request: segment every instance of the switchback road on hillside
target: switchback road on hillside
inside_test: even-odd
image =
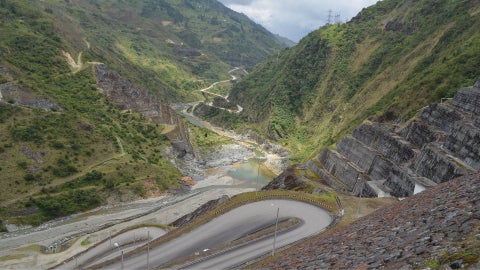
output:
[[[265,200],[244,205],[230,211],[195,229],[167,243],[151,249],[149,253],[145,252],[124,259],[123,266],[119,258],[114,264],[108,265],[103,269],[140,269],[155,268],[177,259],[201,253],[249,234],[271,225],[275,224],[277,209],[279,214],[279,219],[296,217],[301,220],[300,226],[278,235],[276,239],[276,247],[280,248],[323,231],[333,220],[329,212],[321,208],[303,202],[291,200]],[[185,267],[195,269],[223,269],[230,268],[272,252],[273,244],[273,235],[230,250],[209,256],[195,264],[185,265]]]
[[[210,92],[208,90],[219,84],[237,80],[237,78],[234,74],[233,76],[232,73],[238,70],[240,70],[246,74],[248,74],[248,73],[245,69],[238,67],[236,67],[229,71],[228,72],[232,78],[229,80],[218,81],[213,83],[209,86],[205,88],[198,90],[198,91],[222,98],[229,102],[228,97],[228,95],[224,96],[221,95],[216,93]],[[223,107],[218,107],[213,105],[213,102],[211,102],[206,105],[213,107],[223,110],[225,110],[231,113],[235,113],[238,114],[243,111],[243,107],[237,104],[237,111],[235,112],[229,109],[221,108]],[[192,105],[192,113],[193,115],[194,108],[202,101],[198,101]]]

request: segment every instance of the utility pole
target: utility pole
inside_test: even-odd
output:
[[[274,239],[273,244],[272,255],[273,257],[275,253],[276,241],[278,225],[279,212],[279,208],[277,208],[276,219],[275,226]]]

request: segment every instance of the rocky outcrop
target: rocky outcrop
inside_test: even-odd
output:
[[[399,197],[410,196],[418,190],[422,190],[480,169],[480,121],[478,115],[480,111],[480,91],[478,82],[474,87],[461,89],[454,97],[451,104],[433,104],[421,110],[417,119],[412,120],[403,127],[373,123],[362,124],[353,131],[352,136],[347,136],[337,144],[337,150],[325,150],[320,153],[315,160],[307,163],[307,167],[325,182],[338,191],[358,196],[386,196],[390,195]]]
[[[447,149],[454,153],[467,164],[472,167],[477,169],[480,168],[480,128],[477,127],[469,121],[459,121],[455,123],[455,124],[444,145]]]
[[[478,197],[478,191],[480,187],[480,177],[479,173],[458,178],[436,186],[419,194],[381,209],[350,224],[325,233],[316,238],[298,245],[261,264],[255,266],[260,269],[415,269],[429,269],[429,263],[441,264],[448,267],[439,269],[454,269],[458,268],[475,269],[480,269],[480,256],[478,252],[480,245],[480,201]]]
[[[353,137],[365,144],[370,146],[375,149],[383,155],[396,162],[404,162],[409,160],[414,157],[414,152],[410,144],[406,141],[401,138],[394,135],[386,130],[380,126],[374,125],[368,125],[364,124],[355,129],[353,133]]]
[[[424,148],[418,157],[416,161],[412,164],[412,168],[417,175],[422,176],[428,178],[437,183],[441,183],[466,174],[468,172],[464,168],[445,152],[438,145],[432,144],[434,145],[429,145]]]
[[[9,103],[15,105],[38,108],[48,111],[62,111],[62,108],[52,101],[44,97],[22,85],[17,83],[10,83],[0,84],[0,102]]]
[[[451,107],[443,104],[433,104],[422,110],[420,114],[420,118],[430,125],[434,127],[438,128],[442,131],[448,133],[453,129],[454,123],[462,119],[461,114]]]
[[[167,134],[168,138],[171,140],[174,147],[178,152],[181,158],[187,153],[193,154],[194,152],[189,140],[189,134],[183,122],[176,112],[169,106],[160,102],[156,96],[143,89],[131,83],[125,78],[121,77],[118,73],[110,69],[104,64],[95,65],[95,72],[97,81],[97,85],[118,108],[122,110],[130,110],[134,112],[142,114],[149,118],[152,122],[171,125],[175,127],[172,131]]]
[[[426,124],[417,120],[413,120],[408,124],[409,125],[398,133],[408,141],[417,147],[420,148],[427,144],[439,139],[440,134],[439,134],[434,131]]]
[[[467,113],[474,115],[480,115],[480,89],[478,81],[473,88],[464,88],[459,91],[458,92],[452,102],[452,105],[456,108]]]
[[[181,217],[173,222],[169,224],[170,226],[179,227],[185,226],[187,224],[191,221],[196,219],[204,215],[229,199],[229,198],[226,194],[218,199],[209,201],[198,208],[194,211],[188,214]]]
[[[285,189],[287,190],[298,189],[298,188],[303,189],[307,188],[308,185],[303,181],[299,178],[298,178],[294,172],[295,167],[289,167],[277,177],[276,177],[275,181],[273,181],[269,182],[266,186],[261,189],[264,190]]]

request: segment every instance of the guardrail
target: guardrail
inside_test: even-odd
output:
[[[195,228],[212,220],[216,217],[236,208],[246,204],[269,199],[287,199],[300,201],[314,205],[324,209],[330,212],[339,214],[341,210],[338,206],[334,197],[330,198],[320,198],[315,195],[293,191],[281,190],[273,190],[269,191],[260,191],[244,193],[239,194],[233,197],[224,203],[218,206],[201,217],[195,220],[183,227],[178,228],[155,240],[149,242],[148,247],[151,249],[174,239],[181,235],[189,232]],[[143,252],[147,250],[147,244],[128,252],[123,255],[126,257]],[[93,266],[89,269],[98,269],[106,266],[118,260],[118,258],[114,258]]]

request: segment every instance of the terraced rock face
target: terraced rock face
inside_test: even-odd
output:
[[[456,269],[462,267],[469,269],[480,269],[480,201],[478,197],[478,191],[480,187],[480,174],[476,173],[443,183],[421,193],[379,210],[348,225],[334,230],[279,254],[273,259],[261,265],[256,265],[262,269],[427,269],[429,265],[442,265],[451,267],[437,269]]]
[[[480,101],[480,80],[474,87],[461,89],[449,104],[432,104],[418,113],[418,117],[402,127],[375,123],[362,124],[352,132],[352,136],[347,136],[337,144],[337,150],[326,150],[320,153],[317,158],[306,164],[308,169],[315,173],[318,177],[335,189],[343,193],[366,197],[388,196],[405,197],[425,189],[480,169]]]

